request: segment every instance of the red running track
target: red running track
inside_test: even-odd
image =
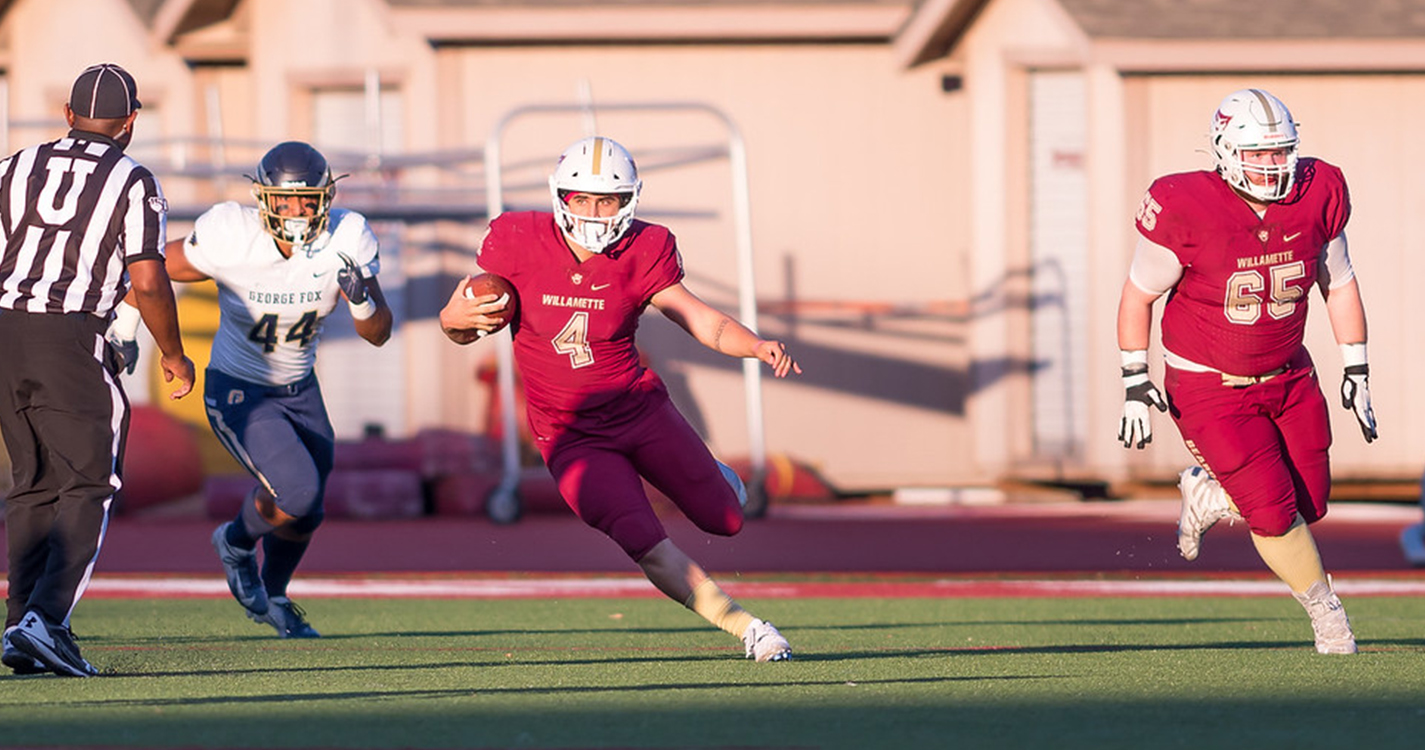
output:
[[[1220,524],[1205,538],[1201,558],[1192,564],[1179,558],[1175,545],[1177,501],[1144,500],[965,507],[905,507],[850,502],[834,505],[772,507],[767,518],[748,522],[740,535],[729,539],[704,535],[676,514],[665,519],[673,539],[713,573],[1071,573],[1211,575],[1227,573],[1266,573],[1243,527]],[[500,527],[482,519],[445,517],[394,521],[328,521],[318,532],[299,575],[362,572],[530,572],[629,573],[637,570],[613,543],[567,514],[532,515],[517,524]],[[153,573],[210,574],[218,569],[208,538],[217,521],[186,519],[144,519],[120,516],[113,520],[96,570],[98,574]],[[1409,571],[1396,542],[1402,526],[1421,521],[1418,506],[1341,502],[1313,529],[1328,571]]]

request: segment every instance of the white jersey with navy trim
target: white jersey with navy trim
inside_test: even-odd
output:
[[[199,217],[185,241],[185,255],[194,268],[216,280],[219,288],[220,324],[214,340],[209,366],[238,379],[272,385],[291,384],[308,375],[314,367],[316,346],[325,320],[341,299],[336,273],[344,266],[339,253],[354,259],[367,279],[379,273],[378,241],[362,215],[341,209],[332,209],[326,229],[312,244],[294,247],[290,258],[284,258],[264,228],[257,209],[231,201],[215,205]]]

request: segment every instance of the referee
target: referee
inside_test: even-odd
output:
[[[129,290],[159,348],[165,380],[179,382],[170,397],[181,398],[192,389],[195,368],[182,349],[173,297],[164,263],[167,206],[154,175],[122,152],[130,141],[140,105],[133,77],[116,64],[87,67],[74,83],[64,114],[71,131],[63,138],[22,150],[0,162],[0,229],[4,238],[0,263],[0,427],[13,467],[14,488],[5,499],[9,586],[2,661],[17,673],[43,673],[82,677],[98,673],[80,654],[69,627],[71,613],[88,584],[103,538],[112,501],[118,490],[130,408],[118,378],[122,358],[105,340],[105,329],[117,303]]]

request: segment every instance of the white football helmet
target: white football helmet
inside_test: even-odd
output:
[[[556,168],[549,181],[556,222],[566,237],[591,252],[600,253],[619,239],[631,225],[641,190],[641,184],[634,161],[625,148],[611,139],[596,136],[583,139],[568,147],[560,156]],[[620,210],[613,217],[597,218],[577,216],[568,209],[566,200],[569,195],[578,192],[594,194],[618,194],[623,200]]]
[[[1215,112],[1210,131],[1210,144],[1217,171],[1229,185],[1256,200],[1270,202],[1284,198],[1291,192],[1296,172],[1298,138],[1296,124],[1286,106],[1272,94],[1258,89],[1245,89],[1228,94]],[[1287,159],[1283,165],[1257,165],[1245,163],[1241,155],[1244,150],[1287,149]],[[1266,184],[1256,184],[1249,177],[1250,173],[1267,176]]]

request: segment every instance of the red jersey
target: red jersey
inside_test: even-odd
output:
[[[1143,237],[1174,252],[1184,268],[1182,277],[1169,296],[1162,317],[1163,345],[1171,353],[1229,374],[1253,376],[1284,366],[1302,346],[1309,290],[1316,281],[1327,243],[1343,231],[1351,211],[1345,179],[1337,167],[1317,159],[1301,158],[1293,191],[1286,199],[1270,204],[1261,217],[1214,172],[1200,171],[1163,176],[1150,186],[1136,222]]]
[[[622,238],[604,252],[580,263],[568,247],[550,212],[520,212],[502,214],[492,222],[478,255],[481,268],[511,280],[520,296],[516,318],[511,323],[515,355],[524,383],[532,427],[541,436],[544,427],[593,426],[614,421],[644,405],[642,399],[626,399],[625,395],[665,390],[657,375],[640,365],[635,340],[639,319],[654,294],[682,280],[684,272],[674,236],[662,226],[635,220]]]

